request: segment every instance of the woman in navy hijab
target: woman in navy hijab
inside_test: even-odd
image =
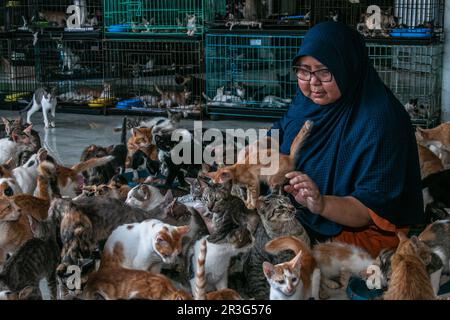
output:
[[[367,250],[375,257],[382,248],[395,247],[398,243],[396,233],[400,230],[407,231],[409,226],[424,223],[423,203],[420,182],[420,174],[417,147],[410,118],[402,105],[382,82],[369,60],[363,39],[356,31],[340,23],[326,22],[315,26],[306,35],[299,51],[293,61],[294,71],[298,79],[299,90],[291,106],[283,118],[271,128],[279,130],[281,152],[288,155],[292,141],[306,120],[313,120],[314,127],[304,146],[296,157],[296,171],[287,175],[289,182],[285,189],[294,199],[299,209],[297,215],[314,239],[328,238],[354,244]]]

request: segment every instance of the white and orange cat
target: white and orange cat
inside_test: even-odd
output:
[[[277,149],[272,147],[265,150],[258,150],[259,154],[272,159],[277,158],[278,162],[278,166],[275,174],[267,175],[263,175],[263,169],[271,167],[271,163],[263,164],[260,157],[254,157],[259,162],[256,164],[251,164],[249,160],[253,157],[250,153],[245,159],[244,163],[239,162],[233,165],[224,167],[215,172],[203,173],[211,178],[214,183],[222,184],[231,180],[234,184],[247,186],[247,208],[252,209],[256,208],[256,203],[260,193],[260,182],[266,182],[273,192],[281,190],[281,186],[285,183],[286,179],[285,175],[295,169],[295,156],[312,130],[313,122],[308,120],[304,124],[292,143],[290,150],[290,155],[281,154]]]
[[[433,152],[437,154],[445,166],[450,163],[450,122],[445,122],[436,127],[431,129],[423,129],[418,127],[416,131],[416,138],[418,142],[424,146],[429,147]]]
[[[293,236],[283,236],[270,241],[265,246],[265,250],[272,254],[276,254],[284,250],[290,250],[294,252],[295,256],[292,260],[274,265],[268,262],[263,262],[263,271],[270,286],[270,300],[306,300],[312,298],[318,300],[319,296],[320,282],[321,274],[310,249],[303,241]]]
[[[160,273],[163,264],[173,264],[182,250],[182,242],[183,238],[189,231],[189,226],[184,226],[176,227],[162,222],[156,219],[151,219],[138,223],[126,224],[118,227],[112,232],[107,241],[103,251],[113,259],[107,262],[103,259],[102,263],[111,263],[125,268],[145,270],[149,270],[153,273]],[[123,248],[123,256],[117,256],[113,254],[117,245]]]
[[[417,145],[418,149],[419,160],[421,175],[422,180],[429,175],[440,171],[444,170],[443,164],[440,158],[428,148],[418,143]]]

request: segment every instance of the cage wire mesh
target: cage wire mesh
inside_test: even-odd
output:
[[[234,114],[239,108],[243,115],[251,115],[257,113],[262,116],[270,116],[274,113],[281,113],[286,110],[297,89],[296,80],[291,68],[292,58],[300,47],[302,36],[296,35],[224,34],[207,34],[206,39],[206,59],[207,85],[206,89],[208,113],[219,112],[225,114]]]
[[[80,9],[80,19],[81,27],[90,27],[93,29],[100,28],[103,20],[102,13],[101,0],[13,0],[0,0],[0,8],[5,11],[4,28],[9,31],[32,31],[40,29],[63,29],[67,27],[67,21],[74,11],[68,11],[68,7],[72,5],[77,5]]]
[[[205,32],[205,23],[214,19],[216,13],[224,10],[225,5],[224,0],[154,0],[150,1],[140,0],[104,0],[105,31],[111,33],[134,34],[158,34],[185,35],[189,36],[200,35]]]
[[[428,127],[436,124],[440,117],[441,103],[443,51],[442,45],[389,45],[368,43],[367,46],[370,58],[374,66],[384,83],[388,86],[403,105],[410,104],[407,108],[411,117],[413,124]]]
[[[113,94],[120,99],[136,99],[140,101],[132,100],[132,104],[124,107],[131,109],[143,111],[162,108],[181,109],[188,111],[198,110],[202,94],[204,90],[204,83],[203,42],[188,40],[146,40],[140,39],[135,41],[117,40],[110,40],[105,42],[104,59],[104,80],[113,84]]]

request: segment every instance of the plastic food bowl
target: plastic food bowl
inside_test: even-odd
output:
[[[395,37],[416,38],[430,38],[432,35],[432,29],[430,28],[395,28],[390,32],[390,36]]]
[[[143,102],[139,99],[138,98],[134,98],[132,99],[122,100],[116,104],[116,108],[121,109],[139,108],[143,108],[144,106]]]
[[[113,104],[116,100],[115,98],[98,98],[90,101],[88,104],[89,107],[94,107],[92,108],[100,107],[109,106]]]
[[[372,300],[379,297],[383,294],[383,289],[375,289],[371,290],[367,288],[366,282],[363,279],[355,277],[351,277],[348,283],[347,290],[346,288],[347,296],[352,300]]]
[[[107,28],[107,31],[110,32],[126,32],[130,29],[131,25],[129,24],[115,24],[117,25],[112,25]]]

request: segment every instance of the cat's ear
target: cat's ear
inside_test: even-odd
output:
[[[210,171],[211,167],[212,166],[206,163],[202,163],[202,172],[204,173],[208,173]]]
[[[185,177],[185,181],[191,186],[193,186],[195,184],[196,178],[189,177]]]
[[[32,126],[33,125],[30,125],[23,130],[23,131],[25,134],[29,135],[31,134]]]
[[[171,190],[168,190],[165,195],[164,199],[164,203],[167,205],[171,203],[174,199],[173,195]]]
[[[18,295],[18,300],[28,300],[29,298],[33,293],[34,292],[34,288],[31,286],[27,286],[21,290]]]
[[[38,237],[40,233],[41,227],[41,222],[39,221],[31,215],[29,213],[27,216],[28,221],[31,231],[34,236],[34,237]]]
[[[177,233],[182,237],[182,236],[187,234],[190,231],[189,226],[185,225],[187,226],[181,226],[176,228]]]
[[[3,165],[6,169],[11,170],[15,168],[15,163],[13,158],[12,157],[8,159]]]
[[[397,231],[397,236],[400,241],[401,243],[401,241],[405,241],[409,239],[408,238],[403,232],[399,231],[398,233]]]
[[[232,181],[233,176],[231,172],[227,170],[224,170],[224,171],[220,173],[220,177],[221,181],[225,183],[230,181],[231,179]]]
[[[207,181],[204,180],[200,178],[199,177],[198,182],[199,182],[201,191],[203,192],[209,185],[207,182]]]
[[[9,120],[4,117],[1,117],[2,120],[5,126],[5,130],[9,129],[10,124]]]
[[[302,253],[303,253],[301,249],[298,254],[291,260],[293,268],[298,272],[300,272],[301,266],[301,261]]]
[[[267,279],[271,279],[275,272],[274,267],[271,263],[267,262],[263,262],[263,269],[264,275],[265,275]]]
[[[135,137],[136,137],[137,133],[137,132],[136,128],[132,128],[131,131],[132,136]]]

